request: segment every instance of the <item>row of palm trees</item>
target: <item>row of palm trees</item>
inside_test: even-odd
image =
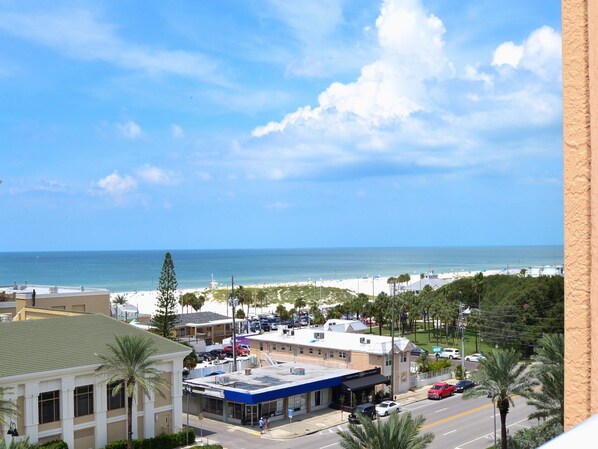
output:
[[[501,426],[501,449],[507,449],[509,444],[506,420],[510,407],[514,405],[513,398],[518,395],[527,398],[527,403],[536,409],[528,418],[542,420],[542,433],[549,439],[562,431],[564,422],[564,336],[560,334],[548,334],[543,337],[533,364],[529,366],[520,363],[519,354],[513,349],[490,351],[473,376],[476,386],[463,394],[464,399],[476,397],[489,397],[499,411]],[[340,445],[345,449],[424,449],[431,443],[434,437],[431,433],[419,434],[425,419],[420,416],[414,417],[409,413],[399,415],[395,414],[387,421],[373,423],[370,419],[358,416],[361,426],[350,424],[348,430],[338,432],[341,438]]]

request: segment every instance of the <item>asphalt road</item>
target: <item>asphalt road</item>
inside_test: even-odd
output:
[[[494,442],[494,412],[492,403],[486,398],[463,400],[459,393],[454,396],[437,401],[428,400],[419,402],[403,407],[402,412],[409,411],[417,415],[423,415],[426,419],[423,431],[434,433],[435,439],[428,449],[487,449]],[[218,442],[226,448],[233,449],[340,449],[339,438],[336,431],[348,429],[346,424],[318,432],[314,434],[287,440],[268,440],[211,420],[203,420],[204,436],[208,436],[210,442]],[[512,407],[507,417],[507,423],[510,433],[537,423],[527,421],[527,416],[533,409],[527,406],[524,399],[515,397],[515,407]],[[500,418],[497,412],[496,417],[497,435],[500,435]]]

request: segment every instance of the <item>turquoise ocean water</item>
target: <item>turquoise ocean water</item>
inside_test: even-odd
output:
[[[563,246],[515,246],[511,247],[462,247],[283,249],[211,250],[171,250],[180,289],[206,287],[212,278],[221,283],[230,284],[231,275],[235,276],[235,284],[252,284],[357,278],[379,275],[383,277],[405,273],[418,277],[420,273],[432,270],[436,272],[473,271],[563,264],[564,257]],[[165,250],[140,251],[21,252],[0,252],[0,285],[10,285],[14,282],[47,285],[101,287],[115,292],[156,289]]]

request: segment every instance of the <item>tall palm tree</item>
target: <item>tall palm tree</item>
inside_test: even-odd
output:
[[[115,396],[123,390],[127,397],[127,449],[132,449],[132,409],[133,403],[137,396],[138,386],[148,398],[152,392],[165,397],[160,388],[165,388],[169,385],[160,375],[160,371],[153,367],[153,358],[157,353],[154,343],[148,337],[141,335],[127,335],[121,336],[117,335],[115,343],[108,343],[107,348],[107,353],[98,355],[103,364],[96,371],[105,376],[105,383],[117,385],[111,390]]]
[[[193,303],[196,299],[196,295],[195,294],[191,292],[187,292],[179,297],[179,303],[183,309],[184,308],[186,307],[187,314],[189,312],[189,308]]]
[[[17,412],[16,405],[12,401],[3,399],[5,395],[13,388],[5,387],[0,387],[0,424],[4,425],[8,425],[11,419],[17,417]],[[9,421],[5,421],[6,418]]]
[[[564,425],[564,338],[563,334],[546,334],[540,341],[540,347],[536,356],[534,356],[534,361],[537,362],[530,370],[536,377],[542,386],[541,390],[533,392],[530,396],[528,403],[536,408],[535,412],[529,415],[529,419],[541,419],[546,420],[545,425]]]
[[[206,297],[204,295],[200,294],[201,295],[195,295],[194,298],[190,304],[189,304],[194,311],[197,312],[202,308],[206,301]]]
[[[347,431],[341,431],[337,432],[340,437],[340,444],[343,449],[425,449],[433,440],[435,436],[431,433],[420,434],[420,430],[425,420],[422,416],[412,417],[411,413],[407,412],[399,414],[392,414],[387,421],[377,420],[375,422],[366,417],[358,415],[361,426],[350,424]]]
[[[480,363],[477,371],[473,373],[472,377],[477,386],[466,391],[463,396],[465,399],[484,396],[490,397],[500,412],[501,430],[501,449],[507,449],[507,432],[506,419],[510,406],[514,405],[513,396],[518,395],[528,398],[538,382],[528,374],[525,365],[519,363],[518,353],[513,349],[506,350],[491,350],[488,354],[486,359]]]

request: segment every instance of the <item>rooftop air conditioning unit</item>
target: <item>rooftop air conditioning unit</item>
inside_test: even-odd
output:
[[[314,339],[324,339],[324,333],[322,332],[315,332],[314,335]]]
[[[305,375],[305,368],[299,367],[293,367],[295,368],[291,368],[291,374],[296,375]]]
[[[229,384],[230,382],[230,377],[226,375],[216,375],[215,378],[216,383],[223,385]]]
[[[251,375],[251,368],[246,368],[245,371],[245,375]]]
[[[361,337],[359,341],[361,344],[365,344],[366,340],[366,339],[365,337]]]
[[[370,339],[366,339],[366,344],[370,344],[371,342],[371,340]]]

